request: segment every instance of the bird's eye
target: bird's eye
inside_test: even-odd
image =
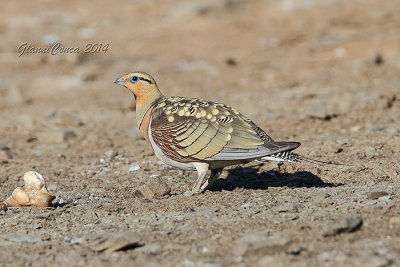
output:
[[[137,83],[135,82],[139,81],[139,77],[137,76],[133,76],[129,78],[129,81],[132,83]]]

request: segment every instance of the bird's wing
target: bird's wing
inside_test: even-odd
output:
[[[154,141],[163,152],[167,156],[175,160],[185,162],[196,161],[219,160],[241,160],[258,158],[280,152],[285,151],[292,150],[300,145],[299,143],[289,142],[275,142],[261,129],[250,120],[229,106],[219,103],[198,99],[188,99],[181,97],[171,97],[162,99],[156,103],[152,111],[151,122],[151,134]]]

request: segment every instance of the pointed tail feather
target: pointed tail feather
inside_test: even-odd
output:
[[[307,162],[319,164],[324,165],[328,165],[345,166],[355,166],[351,164],[338,163],[336,162],[328,162],[312,159],[298,154],[292,153],[293,154],[294,154],[298,161],[299,162]]]
[[[281,152],[261,158],[264,160],[284,161],[300,163],[303,162],[307,162],[321,165],[325,165],[346,166],[353,166],[355,165],[346,164],[331,162],[327,162],[313,159],[288,151],[283,151],[285,152]]]

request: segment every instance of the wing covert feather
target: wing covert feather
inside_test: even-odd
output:
[[[226,160],[249,159],[265,156],[291,148],[293,146],[279,142],[274,142],[264,131],[243,115],[230,107],[223,104],[199,99],[188,99],[180,97],[163,98],[156,102],[153,109],[150,126],[153,140],[167,156],[175,160],[183,162],[215,160]]]

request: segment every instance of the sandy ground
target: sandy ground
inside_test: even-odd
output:
[[[159,266],[387,266],[400,264],[399,154],[400,150],[400,34],[400,1],[269,0],[259,1],[224,0],[191,2],[177,1],[98,1],[94,4],[78,1],[4,1],[0,3],[0,199],[6,199],[16,187],[23,185],[22,175],[33,169],[45,177],[50,192],[57,197],[52,208],[4,209],[0,211],[0,260],[3,266]],[[228,168],[211,189],[202,194],[188,197],[181,195],[193,185],[196,173],[172,169],[162,164],[142,137],[136,124],[133,97],[128,91],[114,84],[115,79],[126,73],[139,70],[152,74],[165,94],[210,99],[231,105],[252,119],[276,140],[298,141],[303,144],[296,152],[315,159],[352,164],[351,168],[311,164],[269,163]],[[169,195],[147,199],[136,194],[137,189],[157,176],[172,189]],[[58,41],[63,47],[79,49],[79,53],[26,53],[20,56],[17,50],[23,44],[44,48]],[[85,54],[85,46],[100,43],[109,50]],[[99,249],[96,244],[103,237],[106,241],[105,249]],[[127,238],[118,242],[118,232]],[[337,234],[340,230],[353,232]]]

